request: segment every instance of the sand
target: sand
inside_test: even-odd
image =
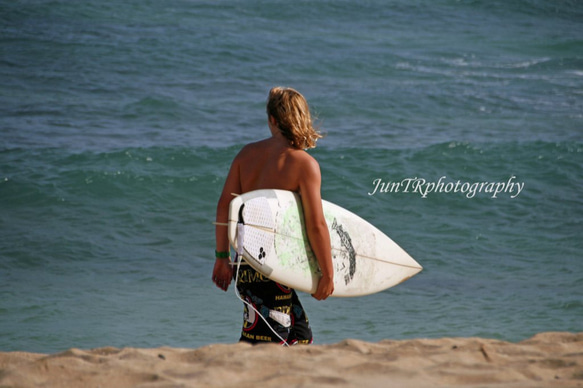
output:
[[[73,349],[51,355],[20,352],[0,352],[0,387],[329,387],[578,387],[583,387],[583,333],[563,333],[547,332],[518,343],[478,338],[455,338],[400,340],[385,340],[375,343],[349,339],[336,344],[303,346],[284,348],[278,345],[218,344],[195,349],[161,347],[153,349],[107,347],[89,350]]]

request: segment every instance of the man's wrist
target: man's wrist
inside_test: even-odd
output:
[[[215,250],[215,255],[216,259],[230,259],[230,251],[219,251]]]

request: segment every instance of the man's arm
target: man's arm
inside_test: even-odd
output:
[[[237,156],[232,163],[217,205],[216,216],[217,225],[215,226],[216,244],[216,251],[221,252],[226,252],[230,251],[230,245],[228,239],[228,229],[224,224],[228,222],[229,205],[232,198],[232,193],[239,194],[241,193],[240,181],[239,176],[240,172],[239,167],[239,159]],[[226,292],[231,282],[233,270],[230,264],[230,258],[216,258],[212,276],[213,282],[220,288]]]
[[[334,292],[334,271],[332,262],[331,251],[330,236],[323,212],[321,196],[321,174],[319,166],[316,160],[311,157],[308,157],[300,175],[300,179],[299,183],[307,234],[310,244],[319,264],[322,275],[316,291],[312,296],[319,300],[324,300]]]

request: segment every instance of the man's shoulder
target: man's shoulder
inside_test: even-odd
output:
[[[299,150],[299,149],[293,151],[293,156],[304,163],[312,164],[317,165],[318,163],[316,159],[306,151],[304,150]]]
[[[237,158],[243,158],[256,152],[257,152],[265,147],[266,147],[265,140],[260,140],[260,141],[249,143],[243,146],[237,155]]]

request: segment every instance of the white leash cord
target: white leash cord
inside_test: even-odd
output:
[[[238,222],[237,227],[237,265],[235,269],[236,271],[235,282],[234,286],[236,295],[242,302],[255,311],[256,315],[260,316],[270,329],[281,341],[283,346],[290,346],[275,330],[269,323],[265,317],[250,303],[241,297],[237,287],[238,281],[239,270],[243,256],[244,227],[244,224]]]

